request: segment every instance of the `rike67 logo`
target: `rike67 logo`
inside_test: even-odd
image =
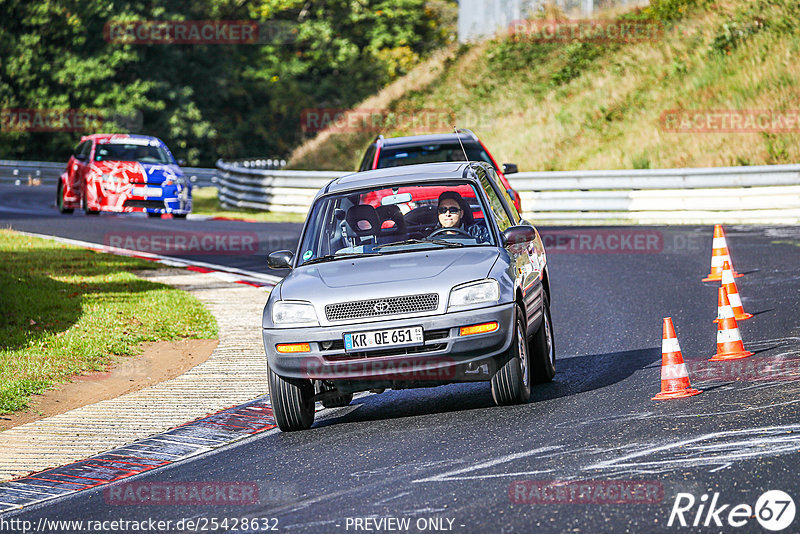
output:
[[[686,527],[710,526],[719,527],[726,525],[733,527],[742,527],[748,525],[752,531],[751,519],[755,518],[764,529],[771,531],[781,531],[789,527],[795,519],[796,509],[795,503],[791,496],[781,490],[770,490],[762,494],[756,501],[754,506],[745,503],[734,505],[720,503],[720,494],[716,491],[709,500],[709,494],[703,494],[698,500],[691,493],[678,493],[673,504],[667,525]]]

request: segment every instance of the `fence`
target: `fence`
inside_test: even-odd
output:
[[[761,223],[800,224],[800,165],[765,166],[676,169],[591,171],[527,172],[510,175],[508,179],[521,196],[524,216],[530,221],[568,224],[652,224]],[[351,171],[304,171],[272,170],[242,166],[219,160],[216,169],[184,168],[185,174],[198,186],[217,185],[222,206],[305,214],[317,191],[331,180]],[[0,182],[21,185],[55,184],[57,177],[64,171],[65,163],[0,161]]]
[[[65,170],[67,162],[44,162],[0,160],[0,183],[19,185],[55,185],[58,178]],[[203,168],[181,167],[185,175],[195,186],[204,187],[216,185],[218,178],[218,171],[214,168]]]
[[[584,224],[652,224],[761,223],[800,224],[800,165],[680,169],[593,171],[525,172],[508,176],[512,186],[520,192],[524,216],[529,220],[538,222]],[[224,206],[301,213],[306,213],[317,191],[331,180],[350,171],[271,171],[240,168],[220,161],[216,164],[221,171],[219,186],[220,199]]]

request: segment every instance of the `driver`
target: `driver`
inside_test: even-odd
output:
[[[471,213],[468,211],[469,207],[460,194],[454,191],[445,191],[439,195],[437,211],[438,215],[438,223],[435,230],[450,228],[458,228],[464,230],[478,242],[483,243],[489,242],[489,236],[488,229],[482,224],[476,223],[468,224],[472,219]]]

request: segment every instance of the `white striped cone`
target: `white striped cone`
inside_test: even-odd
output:
[[[723,265],[723,271],[721,284],[726,290],[730,305],[732,309],[735,318],[737,322],[751,318],[753,315],[745,312],[742,303],[733,275],[732,269],[729,262],[725,261]],[[718,322],[717,318],[714,322]]]
[[[718,315],[717,322],[718,326],[717,337],[717,353],[708,361],[721,361],[745,358],[754,354],[745,350],[735,317],[729,301],[726,288],[723,286],[718,289]]]
[[[724,231],[721,225],[715,225],[714,230],[714,234],[712,248],[711,269],[709,275],[701,281],[721,281],[724,263],[726,261],[733,265],[730,255],[725,236]],[[734,271],[732,266],[733,277],[741,277],[742,275]]]
[[[662,400],[686,397],[700,394],[701,390],[691,388],[690,382],[679,344],[671,318],[664,318],[663,322],[662,345],[661,390],[652,400]]]

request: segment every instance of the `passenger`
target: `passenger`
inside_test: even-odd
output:
[[[472,216],[471,210],[460,194],[454,191],[445,191],[439,195],[437,211],[439,223],[434,231],[445,228],[458,228],[465,231],[480,243],[488,243],[490,240],[488,230],[484,224],[475,222]]]

